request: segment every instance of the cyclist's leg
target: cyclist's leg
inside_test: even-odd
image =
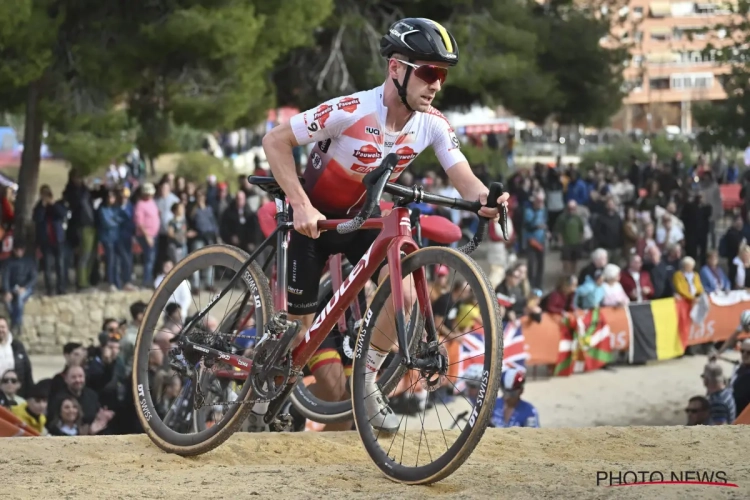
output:
[[[337,346],[338,340],[332,332],[323,343],[308,364],[308,367],[315,378],[315,383],[308,388],[317,397],[326,401],[346,401],[350,396],[347,385],[347,379],[341,355]],[[347,421],[325,425],[323,431],[351,430],[352,421]]]
[[[290,238],[287,262],[287,275],[288,287],[287,291],[288,303],[288,319],[293,320],[299,320],[301,324],[300,331],[292,345],[297,346],[302,340],[312,324],[318,305],[317,297],[320,280],[327,256],[319,248],[319,242],[292,230]]]

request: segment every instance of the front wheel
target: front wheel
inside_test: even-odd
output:
[[[389,479],[406,484],[430,484],[445,478],[457,469],[471,454],[484,432],[491,418],[498,389],[502,357],[502,333],[497,300],[488,279],[475,261],[456,250],[443,247],[431,247],[416,251],[403,260],[402,268],[404,280],[419,286],[419,281],[412,273],[430,267],[445,266],[451,271],[433,283],[428,283],[427,297],[433,296],[429,288],[440,287],[441,295],[431,306],[439,330],[443,324],[449,330],[438,347],[442,362],[434,371],[409,369],[402,380],[403,391],[408,395],[430,397],[431,406],[426,404],[411,421],[408,414],[397,416],[398,432],[388,434],[374,429],[370,422],[375,418],[370,414],[373,404],[367,398],[375,398],[379,405],[383,397],[368,389],[366,378],[368,355],[374,331],[383,332],[386,337],[396,336],[394,314],[385,309],[392,302],[390,278],[380,285],[364,317],[373,319],[363,323],[357,343],[352,374],[352,398],[355,423],[365,449],[376,464]],[[463,371],[471,364],[481,364],[483,374],[479,389],[466,388],[461,382]],[[419,342],[416,358],[434,356],[425,354],[428,348],[426,342]],[[408,297],[409,289],[404,287],[404,296],[407,301],[419,303],[419,315],[424,313],[426,305]],[[466,410],[468,418],[464,423],[456,420]],[[458,395],[453,401],[447,393]]]

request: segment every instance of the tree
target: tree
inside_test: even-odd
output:
[[[705,49],[705,53],[713,53],[718,64],[729,66],[729,73],[718,78],[727,95],[726,100],[706,102],[693,106],[693,117],[702,129],[697,137],[703,150],[708,150],[717,145],[722,145],[744,149],[747,145],[747,137],[750,131],[750,0],[739,0],[734,4],[730,4],[732,15],[729,21],[711,27],[712,39]],[[718,37],[720,31],[724,36]]]
[[[4,0],[0,6],[0,36],[0,55],[4,61],[0,73],[0,110],[17,110],[19,102],[25,102],[24,152],[20,169],[16,219],[28,223],[38,180],[40,149],[43,129],[47,126],[51,143],[84,170],[96,168],[123,151],[124,145],[130,142],[129,130],[138,131],[138,142],[148,154],[155,155],[168,148],[171,123],[184,124],[210,129],[255,122],[273,101],[273,89],[267,76],[276,60],[291,48],[310,42],[312,30],[331,12],[331,0],[280,0],[273,2],[246,0],[193,0],[106,2],[95,0]]]

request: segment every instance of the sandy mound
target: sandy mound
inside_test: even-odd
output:
[[[253,495],[277,499],[296,498],[511,498],[515,499],[574,498],[749,498],[750,467],[745,459],[750,448],[750,435],[742,425],[709,428],[661,427],[489,430],[469,461],[451,477],[431,487],[406,487],[389,482],[371,463],[355,433],[238,434],[216,450],[200,457],[185,458],[160,452],[145,436],[70,438],[19,438],[3,440],[0,468],[3,478],[2,490],[12,498],[188,498],[192,497],[243,498]],[[596,471],[617,471],[726,471],[727,481],[739,484],[739,488],[673,485],[610,488],[596,485]]]

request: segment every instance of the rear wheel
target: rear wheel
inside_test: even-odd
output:
[[[491,418],[498,389],[502,354],[502,338],[497,300],[490,283],[477,263],[458,251],[443,247],[431,247],[416,251],[402,261],[403,277],[417,283],[413,272],[442,264],[450,270],[443,297],[452,299],[457,312],[450,321],[449,333],[437,346],[440,354],[426,354],[430,347],[420,335],[415,358],[423,360],[441,358],[440,368],[424,370],[408,369],[401,386],[406,394],[427,391],[433,403],[429,410],[427,405],[410,420],[408,414],[397,416],[400,420],[397,432],[388,434],[374,429],[370,422],[377,417],[368,415],[369,398],[380,400],[378,393],[367,390],[366,373],[368,355],[374,330],[393,333],[388,336],[395,344],[395,320],[386,307],[392,300],[390,280],[385,280],[379,287],[365,315],[374,319],[362,325],[357,342],[352,374],[352,398],[355,423],[364,446],[371,458],[388,478],[405,484],[429,484],[445,478],[457,469],[470,455],[482,436]],[[471,364],[481,364],[483,376],[479,390],[473,393],[461,383],[462,368]],[[462,344],[442,345],[448,342],[462,342],[465,335],[472,335],[472,345],[480,346],[479,331],[484,348],[475,354],[466,354]],[[442,298],[434,304],[445,302],[445,310],[433,310],[433,316],[440,316],[448,320],[452,307]],[[441,396],[443,387],[459,394],[456,401]],[[460,422],[462,409],[466,411],[468,421]],[[422,304],[417,310],[422,315],[426,305]],[[417,298],[404,297],[419,305]]]
[[[194,342],[228,352],[232,352],[230,340],[237,332],[227,331],[233,327],[223,319],[229,311],[241,307],[247,298],[253,306],[252,322],[260,328],[267,323],[273,312],[272,300],[266,277],[256,262],[250,265],[228,294],[219,301],[204,292],[200,292],[203,277],[210,282],[204,284],[211,290],[225,286],[249,258],[248,254],[234,246],[212,245],[197,250],[178,263],[156,290],[149,303],[136,340],[133,373],[133,389],[138,408],[137,414],[146,433],[153,442],[165,451],[186,456],[204,453],[220,445],[238,429],[252,409],[252,384],[243,383],[233,398],[227,395],[228,384],[215,384],[216,378],[210,375],[210,371],[234,369],[218,360],[207,360],[197,352],[183,353],[177,348],[169,350],[169,339],[164,337],[164,326],[159,326],[160,319],[168,303],[175,302],[180,287],[199,287],[191,296],[193,303],[190,308],[192,314],[208,308],[206,319],[191,330],[182,333]],[[180,392],[173,400],[167,399],[168,409],[162,408],[162,400],[154,383],[158,377],[173,381]],[[191,419],[210,416],[212,421],[190,426],[182,424],[180,420]],[[170,423],[176,415],[181,416],[175,424]],[[202,297],[207,302],[205,306],[200,305]],[[220,267],[225,270],[218,277]]]

